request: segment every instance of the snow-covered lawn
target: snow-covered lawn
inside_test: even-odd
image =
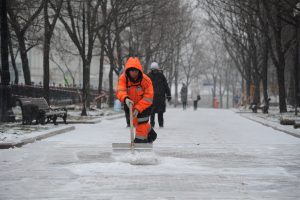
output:
[[[239,109],[234,109],[234,111],[245,117],[254,121],[273,128],[277,130],[282,131],[286,133],[300,138],[300,129],[294,129],[293,125],[281,125],[279,120],[283,119],[288,120],[286,119],[300,121],[300,118],[299,113],[296,117],[293,109],[292,111],[292,108],[288,108],[288,112],[284,113],[280,113],[278,107],[270,107],[269,112],[269,113],[265,114],[260,111],[257,112],[259,113],[254,113],[248,109],[243,108]]]
[[[129,129],[125,128],[126,124],[124,119],[105,120],[98,124],[90,125],[75,125],[77,130],[18,148],[0,151],[0,199],[37,199],[79,199],[110,199],[114,200],[133,199],[153,200],[180,199],[300,199],[300,139],[288,135],[244,118],[230,110],[199,109],[199,111],[175,109],[168,109],[165,115],[165,128],[156,129],[158,137],[154,144],[154,152],[141,152],[134,155],[127,153],[112,152],[111,143],[118,142],[129,142]],[[137,165],[133,162],[127,162],[137,158],[146,161],[148,165]]]
[[[14,111],[16,118],[19,122],[11,123],[0,123],[0,145],[4,143],[17,143],[25,139],[33,138],[34,137],[43,135],[56,130],[64,129],[69,126],[63,124],[63,120],[59,117],[57,121],[61,124],[57,126],[51,122],[47,124],[43,125],[36,125],[34,120],[32,125],[22,125],[21,120],[22,119],[20,107],[14,107]],[[96,123],[100,122],[104,118],[113,118],[116,116],[123,116],[125,112],[119,111],[121,112],[116,112],[110,109],[105,109],[101,110],[96,108],[87,111],[88,116],[81,116],[81,111],[79,106],[74,109],[68,111],[67,123],[85,123],[89,122],[92,123]]]

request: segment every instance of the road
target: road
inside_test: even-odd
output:
[[[98,124],[92,125],[75,125],[77,130],[40,141],[19,148],[0,151],[0,200],[39,200],[43,199],[74,200],[113,200],[136,199],[150,200],[217,199],[300,199],[300,139],[275,130],[244,118],[230,110],[200,109],[196,111],[176,109],[168,109],[165,115],[165,128],[156,128],[158,137],[154,144],[154,149],[152,153],[138,153],[134,155],[141,161],[154,161],[149,165],[132,165],[132,154],[124,152],[118,153],[112,152],[111,143],[116,142],[128,142],[129,132],[124,119],[105,120]]]

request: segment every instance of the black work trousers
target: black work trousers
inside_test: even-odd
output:
[[[182,101],[183,109],[184,110],[185,110],[187,106],[187,102],[185,100],[183,103]]]
[[[163,128],[164,124],[163,112],[161,113],[157,113],[158,115],[158,123],[161,128],[162,126]],[[150,123],[153,128],[155,125],[155,113],[152,113],[151,116]]]
[[[198,100],[194,101],[193,100],[194,106],[194,110],[197,110],[198,104]]]

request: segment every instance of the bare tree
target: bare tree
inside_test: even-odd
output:
[[[73,42],[77,49],[80,55],[82,60],[83,78],[83,88],[82,86],[83,100],[82,111],[81,115],[87,115],[86,109],[88,101],[89,92],[90,86],[90,68],[91,60],[93,56],[93,51],[96,38],[99,29],[98,26],[97,16],[101,2],[100,0],[95,3],[90,0],[83,1],[79,2],[74,2],[70,0],[66,0],[65,5],[62,10],[62,14],[58,16],[60,20],[64,26],[70,38]]]
[[[30,49],[38,44],[38,42],[34,44],[28,45],[30,47],[27,47],[26,42],[31,35],[27,33],[31,27],[33,32],[37,32],[41,27],[39,26],[35,26],[35,30],[33,24],[36,23],[37,19],[43,8],[43,0],[25,1],[13,0],[9,2],[8,7],[9,21],[16,35],[17,40],[19,45],[20,55],[22,62],[22,66],[24,75],[25,85],[31,85],[31,79],[30,70],[27,53]]]
[[[284,27],[284,23],[281,18],[282,9],[284,9],[283,4],[282,6],[283,1],[269,1],[263,0],[264,10],[267,16],[268,21],[272,30],[273,39],[274,43],[272,42],[269,43],[270,53],[272,60],[277,71],[277,75],[279,92],[279,107],[281,113],[287,111],[286,104],[286,99],[285,78],[285,68],[286,64],[285,55],[289,48],[291,44],[291,40],[287,41],[284,45],[283,40],[282,32]]]
[[[50,0],[44,0],[44,8],[43,6],[44,14],[44,41],[43,48],[44,46],[43,53],[43,69],[44,73],[43,78],[44,96],[47,101],[49,102],[50,91],[49,90],[49,75],[50,77],[49,70],[50,49],[52,35],[58,18],[59,17],[61,8],[62,8],[63,0],[57,0],[53,2]],[[53,22],[50,22],[49,11],[49,5],[51,5],[51,6],[54,11],[54,15],[52,21]]]
[[[10,33],[10,31],[8,31],[8,38],[9,52],[11,59],[12,66],[14,71],[15,78],[14,83],[17,84],[19,83],[19,75],[18,70],[16,64],[16,57],[18,54],[18,49],[15,55],[14,51],[13,42],[13,41],[11,37],[12,37]]]

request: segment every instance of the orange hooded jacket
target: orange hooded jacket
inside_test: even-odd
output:
[[[137,109],[140,113],[152,105],[153,101],[153,96],[154,94],[152,82],[150,78],[145,74],[143,72],[142,66],[138,58],[134,57],[130,57],[126,63],[124,72],[122,74],[119,79],[116,95],[119,100],[124,103],[126,97],[130,98],[134,103],[134,105],[133,109]],[[130,68],[134,68],[139,70],[139,76],[136,80],[132,80],[129,76],[128,69]]]

